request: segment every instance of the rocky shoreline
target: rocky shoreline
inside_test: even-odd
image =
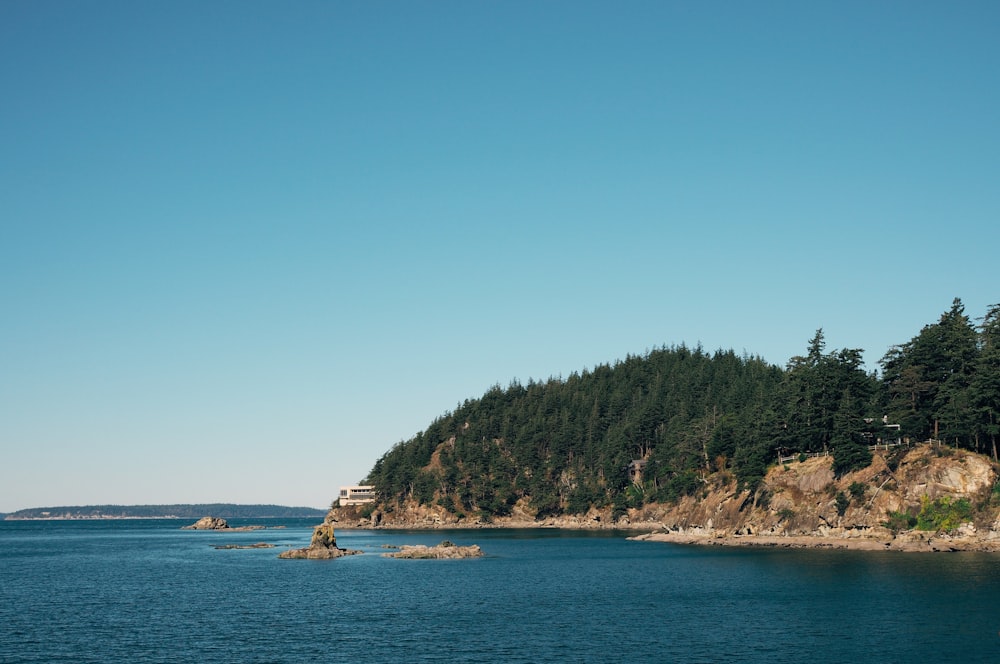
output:
[[[566,530],[611,530],[630,534],[625,537],[631,541],[668,543],[685,545],[844,550],[918,552],[957,552],[961,551],[1000,552],[1000,538],[992,536],[983,537],[968,530],[961,530],[954,534],[914,531],[903,532],[894,536],[887,531],[873,534],[854,532],[783,535],[779,534],[736,534],[701,528],[674,530],[664,529],[663,523],[648,523],[603,525],[598,522],[582,520],[565,521],[560,519],[542,522],[522,521],[507,521],[467,525],[441,524],[407,525],[404,529],[425,531],[494,529],[501,530],[535,529]],[[393,530],[394,526],[356,526],[357,529],[378,529]],[[348,529],[352,526],[341,526]]]
[[[563,529],[628,531],[638,540],[698,545],[941,552],[950,551],[1000,552],[1000,465],[985,456],[932,444],[922,444],[877,454],[869,467],[838,477],[834,475],[831,456],[798,460],[772,467],[754,492],[739,487],[731,473],[724,471],[704,476],[699,490],[671,504],[648,504],[614,515],[610,508],[593,508],[585,514],[537,518],[526,499],[516,503],[508,516],[485,518],[467,515],[460,517],[435,504],[419,504],[411,500],[401,505],[332,508],[326,519],[340,528],[444,530],[459,529]]]
[[[630,537],[629,540],[703,546],[758,547],[808,549],[833,549],[867,551],[929,552],[957,552],[961,551],[1000,552],[1000,541],[933,533],[906,532],[890,538],[807,535],[776,536],[772,535],[734,535],[716,532],[665,532],[661,531]]]

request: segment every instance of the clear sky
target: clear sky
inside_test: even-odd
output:
[[[359,481],[390,446],[493,385],[559,376],[668,344],[735,349],[783,366],[822,326],[829,348],[862,348],[872,369],[890,346],[910,339],[960,297],[973,318],[1000,299],[1000,2],[518,2],[106,2],[0,1],[0,511],[65,504],[230,502],[328,506],[340,485]]]

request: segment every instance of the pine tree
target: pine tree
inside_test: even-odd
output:
[[[977,440],[980,434],[989,442],[989,450],[996,461],[998,457],[997,442],[1000,437],[1000,303],[990,307],[980,327],[980,352],[976,365],[975,373],[970,386],[970,405],[976,420]]]

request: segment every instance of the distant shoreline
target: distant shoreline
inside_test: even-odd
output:
[[[4,521],[67,521],[90,520],[142,520],[146,519],[177,520],[183,518],[175,515],[147,516],[122,516],[100,515],[96,516],[82,515],[66,515],[42,517],[23,516],[19,517],[12,514],[3,516]]]
[[[100,521],[123,520],[181,520],[190,518],[174,515],[127,516],[118,516],[104,515],[96,516],[80,515],[41,517],[16,517],[12,515],[5,515],[2,520],[11,521]],[[280,516],[272,515],[268,516],[253,516],[233,517],[237,519],[271,519],[275,520],[286,519],[303,519],[320,518],[315,515],[302,515]]]
[[[322,518],[326,513],[325,509],[267,504],[203,503],[192,504],[104,505],[49,506],[24,509],[4,514],[0,518],[7,521],[116,520],[137,519],[196,519],[206,516],[212,516],[230,519],[274,519],[297,518]]]

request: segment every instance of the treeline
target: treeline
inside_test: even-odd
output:
[[[880,362],[881,375],[864,371],[861,348],[826,351],[822,329],[808,342],[805,355],[793,357],[784,369],[767,363],[760,358],[679,346],[665,347],[561,379],[493,387],[480,398],[467,401],[409,440],[399,443],[377,461],[365,482],[376,485],[383,508],[392,509],[411,498],[422,504],[437,503],[452,513],[488,517],[507,514],[522,499],[541,517],[610,506],[617,512],[648,502],[671,502],[696,491],[707,472],[728,472],[745,487],[754,487],[780,452],[832,451],[838,475],[870,463],[869,444],[891,438],[932,439],[996,456],[1000,400],[1000,305],[992,306],[978,327],[971,322],[957,298],[950,310],[908,342],[893,348]]]
[[[228,519],[251,518],[278,518],[321,517],[325,514],[324,510],[305,507],[290,507],[275,505],[202,504],[175,504],[171,505],[105,505],[44,507],[25,509],[5,515],[7,519],[35,519],[58,518],[87,519],[140,518],[173,518],[196,519],[206,516],[213,516]]]

